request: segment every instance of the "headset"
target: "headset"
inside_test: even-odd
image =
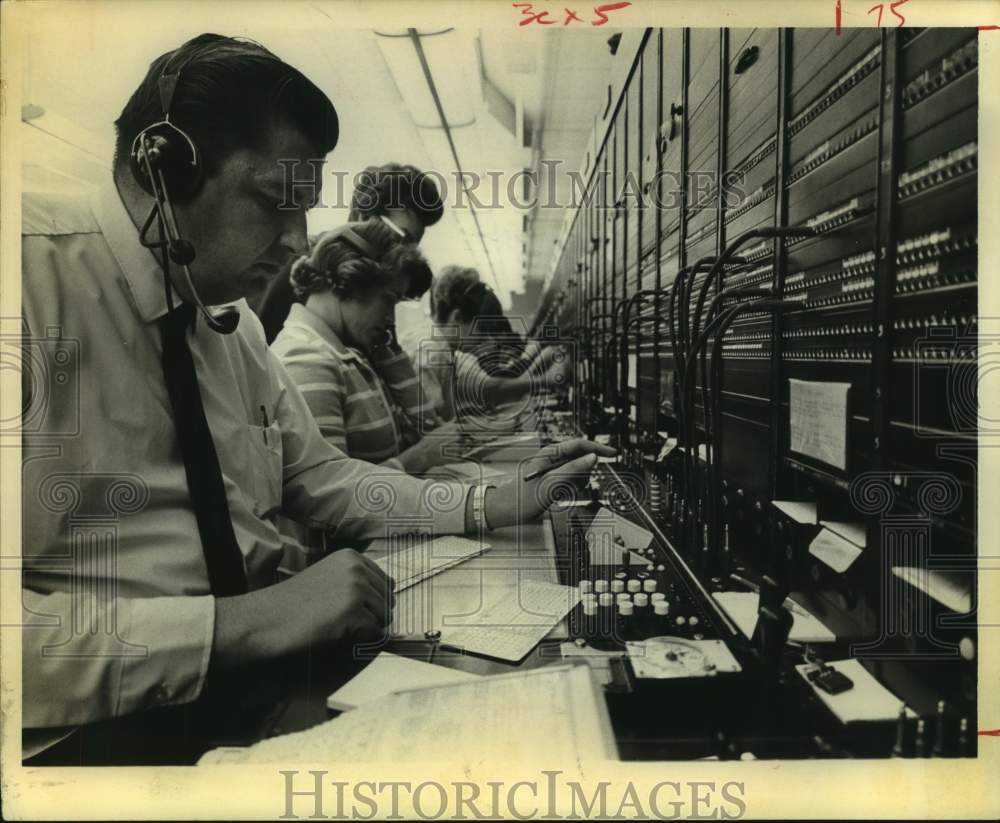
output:
[[[153,197],[154,203],[140,231],[140,241],[145,247],[165,252],[161,258],[164,274],[168,311],[173,305],[169,261],[176,263],[184,273],[186,285],[209,328],[220,334],[231,334],[239,323],[239,312],[232,308],[214,315],[202,301],[195,288],[189,267],[196,257],[195,247],[180,235],[172,202],[187,202],[198,194],[204,181],[204,167],[195,141],[183,130],[170,120],[172,101],[183,69],[206,54],[244,53],[248,46],[258,46],[261,57],[272,56],[264,47],[252,40],[234,39],[228,42],[213,41],[193,47],[176,68],[170,70],[183,46],[167,59],[158,81],[162,118],[142,130],[133,141],[129,157],[130,168],[135,181],[145,192]],[[155,221],[160,240],[154,242],[147,237]]]

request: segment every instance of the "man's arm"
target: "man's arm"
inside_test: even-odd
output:
[[[426,534],[465,534],[472,524],[468,519],[469,487],[461,483],[421,480],[391,468],[349,458],[324,440],[301,393],[276,356],[268,353],[282,394],[277,406],[277,418],[281,427],[284,465],[283,513],[304,524],[334,532],[338,538],[370,539],[386,536],[388,528]]]
[[[165,705],[187,703],[199,697],[207,673],[214,628],[214,601],[208,596],[107,599],[79,587],[73,592],[42,593],[25,588],[23,594],[22,671],[23,702],[23,726],[29,728],[76,725]]]

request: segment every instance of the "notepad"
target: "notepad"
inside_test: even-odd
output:
[[[386,652],[382,652],[356,676],[329,696],[326,701],[328,708],[340,711],[350,710],[400,690],[439,685],[478,678],[476,674],[436,665]]]
[[[829,663],[831,667],[847,676],[854,684],[852,688],[834,695],[809,683],[814,692],[842,723],[861,721],[885,721],[897,719],[902,701],[884,687],[855,658]],[[798,673],[808,681],[808,673],[815,665],[807,663],[795,666]],[[906,711],[909,717],[917,717],[908,707]]]
[[[427,540],[423,540],[408,548],[392,550],[385,556],[374,561],[377,566],[395,580],[395,591],[399,592],[411,587],[428,578],[457,565],[488,550],[490,546],[479,541],[455,536],[445,536]]]
[[[714,600],[722,607],[747,638],[752,638],[758,617],[759,594],[751,592],[719,592],[711,594]],[[800,607],[796,607],[792,612],[794,622],[789,637],[791,641],[807,643],[834,642],[837,636],[832,632],[819,620]]]
[[[307,730],[266,740],[240,751],[230,748],[212,750],[199,761],[199,765],[240,762],[245,763],[299,762],[304,763],[350,762],[445,763],[461,767],[469,780],[489,780],[498,764],[546,762],[564,764],[617,759],[617,750],[603,694],[586,665],[560,664],[519,672],[397,692],[357,708]]]
[[[468,652],[515,662],[526,656],[565,616],[581,600],[578,588],[534,580],[523,580],[515,587],[493,590],[489,592],[491,599],[482,609],[459,625],[442,626],[440,643]]]

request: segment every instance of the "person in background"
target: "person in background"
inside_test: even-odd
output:
[[[431,437],[421,437],[423,430],[413,419],[425,411],[421,405],[403,406],[389,387],[412,374],[408,369],[399,374],[397,367],[409,367],[406,355],[379,357],[393,324],[396,303],[421,297],[431,285],[432,273],[419,251],[379,220],[351,223],[322,235],[308,256],[300,257],[292,266],[290,280],[295,295],[304,302],[293,304],[283,328],[271,347],[305,398],[327,442],[355,458],[418,474],[449,459],[442,446],[458,444],[458,436],[440,430]],[[416,395],[403,393],[404,401]]]
[[[449,265],[435,281],[431,294],[431,307],[435,328],[433,338],[410,345],[409,354],[417,369],[423,396],[434,399],[439,416],[449,420],[463,413],[487,414],[508,403],[520,401],[528,394],[561,384],[564,378],[565,354],[558,346],[539,350],[534,344],[527,345],[514,331],[495,293],[481,280],[477,269]]]
[[[442,218],[444,206],[437,186],[432,178],[412,165],[391,162],[380,166],[368,166],[357,175],[348,219],[350,223],[380,219],[407,243],[418,244],[427,228],[436,224]],[[260,318],[268,344],[273,342],[289,314],[291,306],[297,301],[287,270],[280,277],[276,278],[256,301],[251,301],[251,306]]]

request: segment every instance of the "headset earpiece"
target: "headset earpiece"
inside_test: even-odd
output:
[[[137,184],[149,194],[153,194],[153,187],[149,178],[150,168],[161,173],[171,199],[180,202],[192,199],[200,189],[203,179],[203,170],[199,153],[195,144],[188,134],[167,120],[163,120],[151,125],[138,134],[133,143],[130,153],[130,167]],[[148,164],[142,157],[144,148]]]

